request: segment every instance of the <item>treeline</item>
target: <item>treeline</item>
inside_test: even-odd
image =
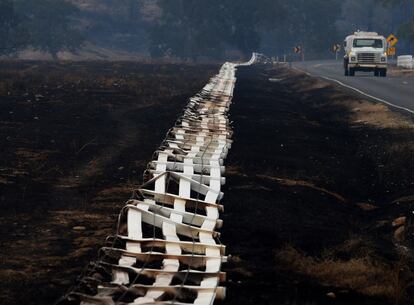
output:
[[[259,1],[241,0],[237,1],[231,0],[159,0],[158,4],[162,10],[161,18],[150,30],[150,49],[151,55],[156,57],[168,54],[183,58],[195,58],[201,56],[216,57],[221,58],[228,49],[237,49],[244,53],[248,53],[259,48],[261,40],[260,29],[274,26],[283,15],[282,11],[277,9],[273,0],[263,0]],[[268,14],[269,10],[274,12],[273,16]]]
[[[30,48],[47,52],[56,57],[60,50],[76,51],[85,43],[108,48],[145,53],[155,57],[163,57],[167,56],[193,60],[204,58],[228,58],[232,56],[248,56],[253,51],[259,51],[271,55],[279,55],[292,53],[293,45],[302,44],[308,57],[328,56],[331,45],[342,41],[346,35],[356,30],[377,31],[384,34],[395,33],[400,39],[399,47],[402,52],[412,52],[414,45],[414,0],[216,0],[7,0],[0,0],[0,54],[12,56],[25,48]]]
[[[11,55],[15,54],[19,51],[28,47],[50,53],[54,58],[61,49],[62,50],[76,51],[81,45],[83,41],[83,37],[81,31],[76,28],[73,19],[79,12],[76,6],[64,0],[0,0],[0,54],[5,55]]]
[[[151,31],[151,55],[158,56],[169,54],[186,58],[201,56],[221,57],[226,51],[238,51],[246,55],[255,50],[262,50],[270,54],[283,53],[298,43],[305,45],[312,52],[319,53],[328,48],[332,40],[336,36],[335,22],[341,13],[338,7],[340,1],[334,0],[330,1],[322,0],[258,0],[254,1],[248,0],[160,0],[158,4],[162,7],[163,14],[158,24]]]
[[[392,33],[399,35],[402,49],[408,50],[413,47],[414,37],[414,0],[262,0],[158,0],[163,13],[158,23],[152,28],[150,49],[153,56],[173,55],[183,58],[193,58],[203,56],[222,57],[224,53],[236,50],[247,56],[253,51],[258,50],[268,54],[279,55],[292,53],[292,47],[298,44],[303,46],[307,55],[311,57],[328,56],[332,43],[341,43],[346,35],[357,30],[376,31],[386,35]]]
[[[159,9],[154,0],[71,0],[75,4],[84,3],[88,6],[79,5],[79,12],[75,16],[79,27],[87,43],[110,49],[114,49],[132,52],[146,53],[148,48],[148,32],[154,18],[159,18]]]

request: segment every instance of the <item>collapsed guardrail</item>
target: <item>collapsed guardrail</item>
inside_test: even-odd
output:
[[[80,281],[73,291],[65,296],[64,302],[83,305],[100,304],[104,305],[121,304],[185,304],[210,305],[217,299],[223,299],[225,295],[225,288],[218,285],[225,280],[226,276],[221,270],[222,263],[226,261],[225,246],[221,244],[218,230],[222,225],[219,215],[223,208],[219,201],[224,197],[220,187],[225,183],[223,162],[231,146],[232,132],[227,114],[231,103],[236,80],[235,75],[237,64],[225,63],[218,74],[195,96],[191,98],[183,113],[156,152],[145,173],[145,183],[138,189],[136,198],[129,200],[119,215],[117,234],[107,238],[108,245],[100,250],[100,258]],[[251,65],[259,58],[255,52],[250,61],[241,65]]]

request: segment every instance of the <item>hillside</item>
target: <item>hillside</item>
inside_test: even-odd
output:
[[[135,1],[127,0],[116,1],[112,0],[99,1],[97,0],[70,0],[81,10],[79,25],[84,33],[86,40],[95,45],[113,49],[121,49],[125,51],[144,52],[147,48],[147,31],[149,26],[159,15],[159,10],[154,0]]]
[[[148,31],[150,26],[160,17],[161,11],[157,5],[155,0],[144,0],[140,1],[128,0],[67,0],[78,8],[79,12],[73,21],[76,28],[80,30],[85,40],[81,49],[76,52],[62,51],[58,53],[59,58],[67,60],[109,60],[113,59],[124,60],[135,60],[147,56],[148,44]],[[29,48],[19,52],[18,58],[25,59],[44,60],[51,59],[51,55],[46,52],[35,50]]]

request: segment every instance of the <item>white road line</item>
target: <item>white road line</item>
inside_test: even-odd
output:
[[[414,114],[414,110],[412,110],[408,108],[396,105],[383,99],[373,96],[356,88],[346,84],[340,81],[333,78],[322,76],[319,77],[324,78],[324,79],[335,82],[344,87],[348,88],[357,92],[363,95],[372,99],[380,102],[392,107],[402,110],[404,110],[410,113]]]
[[[336,83],[344,87],[355,91],[362,95],[363,95],[372,99],[380,102],[392,107],[409,112],[409,113],[414,114],[414,110],[405,107],[399,106],[380,98],[371,95],[356,88],[346,84],[336,79],[320,75],[314,75],[310,73],[307,71],[302,70],[298,68],[293,68],[300,71],[304,73],[309,76],[313,76],[322,78]]]

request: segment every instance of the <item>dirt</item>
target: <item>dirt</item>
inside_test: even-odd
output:
[[[226,164],[225,209],[221,243],[226,244],[230,262],[223,267],[228,274],[226,304],[373,304],[412,304],[413,289],[408,284],[414,279],[412,253],[413,246],[411,213],[414,209],[414,118],[401,113],[392,112],[386,106],[356,98],[327,83],[290,70],[257,66],[240,68],[231,113],[235,141]],[[1,116],[0,125],[2,162],[0,175],[2,244],[0,277],[2,281],[0,304],[50,304],[75,283],[75,278],[95,255],[109,233],[113,233],[117,215],[133,188],[141,182],[140,176],[152,154],[185,105],[186,98],[197,92],[217,70],[217,66],[156,65],[93,63],[85,64],[3,63],[0,67]]]
[[[397,76],[402,77],[400,76],[407,77],[414,77],[414,70],[412,69],[407,69],[399,68],[395,66],[391,66],[391,70],[390,68],[389,71],[390,75],[395,76]]]
[[[398,226],[393,227],[392,222],[398,217],[412,214],[414,186],[414,118],[390,111],[386,106],[356,98],[323,81],[289,70],[258,67],[239,69],[230,120],[234,121],[234,143],[227,164],[227,178],[224,221],[222,241],[233,256],[225,268],[228,273],[228,294],[225,304],[412,304],[414,291],[407,286],[414,278],[412,257],[408,249],[413,249],[412,229],[407,219],[400,241],[393,237]]]
[[[156,65],[127,62],[123,63],[93,62],[76,63],[66,62],[15,62],[0,62],[0,215],[1,243],[0,260],[0,304],[26,305],[33,304],[40,305],[51,304],[73,285],[76,278],[92,259],[96,258],[98,248],[103,245],[107,235],[113,233],[119,211],[131,194],[134,188],[141,183],[142,174],[154,151],[181,112],[188,99],[201,89],[219,67],[214,65]]]

